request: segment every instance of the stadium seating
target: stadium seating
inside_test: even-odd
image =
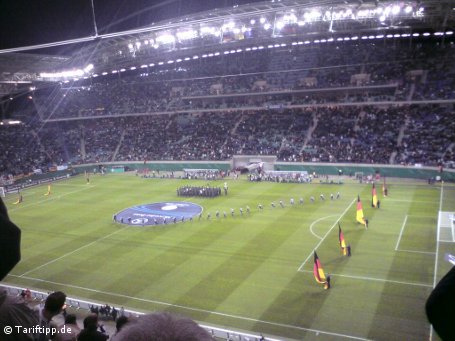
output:
[[[30,112],[37,112],[42,120],[31,119],[22,126],[2,127],[0,137],[4,152],[0,156],[0,175],[27,173],[59,164],[137,160],[227,160],[235,154],[270,154],[278,156],[278,160],[291,162],[312,161],[319,162],[393,163],[434,165],[453,160],[453,109],[438,102],[454,98],[454,50],[450,44],[445,46],[429,41],[412,45],[395,43],[388,46],[366,42],[284,47],[225,55],[191,61],[178,67],[163,65],[153,69],[72,84],[64,84],[36,92]]]

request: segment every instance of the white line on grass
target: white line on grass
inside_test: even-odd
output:
[[[95,187],[95,185],[91,185],[93,186],[83,188],[81,189],[65,193],[66,194],[59,195],[51,194],[52,197],[51,198],[47,197],[46,199],[38,201],[28,204],[18,206],[15,208],[7,211],[11,212],[15,211],[19,209],[32,206],[42,204],[40,203],[44,203],[57,199],[59,199],[68,195],[72,194],[88,189]]]
[[[401,202],[410,203],[419,203],[434,204],[434,201],[421,201],[417,200],[401,199],[394,199],[388,198],[387,201]]]
[[[454,222],[454,218],[453,216],[449,216],[450,224],[451,224],[452,240],[453,241],[455,242],[455,233],[454,228],[455,230]]]
[[[418,283],[399,281],[385,279],[369,277],[339,274],[330,273],[330,276],[335,276],[356,279],[360,280],[373,281],[389,283],[393,283],[398,284],[414,286],[432,288],[431,284]],[[314,271],[306,270],[301,270],[301,272],[311,273]]]
[[[395,251],[402,252],[415,253],[422,254],[435,255],[435,252],[429,252],[421,251],[411,250],[399,249]]]
[[[401,231],[400,232],[399,237],[396,244],[395,251],[397,251],[399,246],[399,244],[401,240],[405,225],[406,225],[407,220],[408,216],[406,215],[402,225],[401,227]]]
[[[435,259],[434,272],[433,287],[434,289],[436,285],[437,273],[438,262],[439,252],[440,232],[441,212],[442,208],[443,188],[443,183],[441,183],[440,198],[438,216],[437,229],[436,246]],[[431,324],[430,325],[430,335],[429,340],[431,341],[433,336],[433,328]]]
[[[39,282],[41,282],[78,289],[101,294],[149,303],[188,310],[198,312],[237,319],[239,320],[250,321],[257,323],[261,323],[275,326],[303,331],[316,333],[346,338],[356,340],[368,340],[367,338],[332,332],[286,324],[256,319],[248,317],[224,313],[197,308],[174,304],[166,302],[135,297],[122,294],[103,291],[95,289],[89,288],[68,284],[50,281],[37,278],[19,276],[10,274],[11,277],[19,277]]]
[[[42,268],[55,262],[70,255],[88,247],[100,241],[110,237],[128,228],[129,226],[122,228],[107,235],[93,241],[74,250],[65,254],[46,263],[27,271],[18,277],[22,277],[41,268]]]
[[[350,208],[352,205],[356,200],[355,197],[352,201],[340,216],[335,222],[329,230],[323,237],[320,241],[314,248],[315,251],[321,244],[328,235],[331,231],[346,213]],[[300,266],[297,271],[300,271],[313,254],[313,251],[311,251],[311,252],[307,258],[305,260]]]
[[[322,237],[321,237],[315,233],[313,231],[313,226],[320,221],[331,217],[335,216],[337,215],[331,215],[329,216],[323,217],[316,220],[310,225],[310,231],[313,235],[319,239],[322,239]]]

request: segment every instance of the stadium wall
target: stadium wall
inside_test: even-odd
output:
[[[435,178],[440,175],[441,180],[455,182],[455,170],[445,170],[441,173],[437,167],[407,166],[373,164],[346,164],[316,163],[286,163],[282,162],[275,165],[275,170],[292,170],[299,171],[304,170],[310,173],[316,172],[314,173],[325,175],[338,175],[341,169],[343,175],[353,175],[360,172],[365,175],[378,173],[382,176],[390,177],[405,178],[422,179]]]
[[[420,179],[426,180],[440,176],[442,180],[450,182],[455,182],[455,169],[446,169],[441,173],[438,168],[434,167],[400,166],[395,165],[349,164],[317,163],[305,163],[277,162],[273,170],[292,171],[307,171],[309,174],[314,172],[320,175],[339,175],[340,169],[343,175],[353,176],[357,173],[362,173],[366,175],[378,173],[382,176],[390,177]],[[16,179],[15,184],[23,184],[27,187],[46,182],[83,173],[87,171],[91,173],[101,165],[105,167],[108,173],[112,172],[114,166],[124,166],[126,171],[142,170],[146,168],[150,170],[170,172],[183,171],[183,169],[218,169],[226,171],[233,168],[232,161],[209,162],[201,161],[190,161],[186,162],[176,161],[155,161],[145,162],[128,161],[126,162],[117,162],[97,163],[78,165],[66,170],[33,175]],[[14,186],[5,186],[9,188]]]
[[[365,175],[379,173],[381,176],[403,178],[426,179],[441,176],[441,180],[455,182],[455,170],[445,170],[441,173],[437,167],[403,166],[396,165],[366,164],[357,164],[311,163],[277,162],[274,170],[302,171],[314,172],[324,175],[338,175],[340,169],[344,175],[355,175],[355,173],[361,172]],[[126,162],[113,162],[103,163],[109,173],[113,166],[123,165],[130,170],[142,170],[147,168],[151,170],[168,171],[181,171],[186,168],[193,169],[218,169],[227,171],[232,168],[232,161],[209,162],[199,161],[190,161],[186,162],[176,161],[161,161],[139,162],[130,161]],[[86,171],[92,172],[94,168],[99,166],[99,164],[75,165],[73,169],[78,173]]]

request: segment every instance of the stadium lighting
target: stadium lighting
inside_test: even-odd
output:
[[[393,35],[392,34],[388,34],[387,33],[386,38],[393,38]]]
[[[398,38],[402,35],[398,34],[394,34],[395,39],[396,38]]]
[[[146,68],[149,66],[145,64],[144,64],[139,67],[141,68]]]
[[[327,42],[333,42],[334,40],[334,38],[329,38],[328,37]]]
[[[338,39],[337,37],[337,41],[343,41],[343,38],[339,37]],[[306,42],[305,41],[305,43],[306,43]]]
[[[201,57],[203,58],[207,58],[208,55],[207,54],[203,54]]]
[[[349,37],[344,37],[343,39],[344,41],[348,41],[352,39]]]
[[[219,56],[220,54],[220,52],[216,52],[215,51],[214,56]]]
[[[453,35],[453,31],[446,31],[445,34],[448,35]]]
[[[353,36],[355,37],[351,37],[351,40],[358,40],[358,36]]]
[[[156,40],[157,43],[166,44],[171,44],[175,43],[175,37],[171,34],[164,34],[162,35],[157,37]]]
[[[97,76],[98,78],[98,74],[93,74],[92,77],[96,78]]]
[[[379,39],[380,39],[384,38],[384,35],[380,34],[382,35],[376,35],[376,38]]]
[[[422,34],[424,35],[422,36],[430,36],[430,33],[426,32]]]
[[[263,17],[260,18],[260,23],[263,24],[266,22],[266,19]]]
[[[178,59],[174,62],[178,63],[182,62],[182,59]]]
[[[92,69],[93,71],[94,66],[93,64],[89,64],[83,69],[85,73],[89,73]]]
[[[304,41],[304,44],[310,44],[310,42],[311,41],[308,40]]]
[[[193,58],[193,60],[197,59],[200,57],[196,55],[194,55]]]
[[[421,35],[418,33],[413,33],[412,36],[417,37]]]
[[[193,39],[197,37],[197,31],[192,30],[189,30],[185,31],[177,32],[177,37],[180,41],[184,40],[188,40]]]
[[[133,66],[129,68],[131,69],[129,70],[133,70],[132,71],[137,69],[135,68],[137,67]]]
[[[127,70],[125,68],[121,68],[120,71],[121,72],[125,72]]]
[[[103,77],[104,76],[108,74],[107,72],[102,72]]]
[[[161,61],[157,63],[159,64],[157,65],[161,65],[160,66],[164,64],[165,63]]]
[[[391,11],[393,15],[395,15],[399,14],[401,10],[400,6],[396,5],[393,5]]]
[[[185,57],[184,60],[187,61],[191,59],[190,57]]]
[[[264,28],[265,30],[269,30],[271,28],[271,24],[270,23],[266,23],[265,25],[264,23]]]
[[[255,19],[251,19],[250,22],[251,25],[254,25],[256,23]]]
[[[230,52],[228,51],[224,51],[224,55],[230,54]]]
[[[385,15],[381,15],[379,18],[380,22],[384,22],[386,20],[386,16]]]
[[[412,6],[408,5],[409,6],[406,6],[404,10],[406,14],[408,14],[412,12]]]
[[[168,62],[167,60],[167,64],[171,64],[175,62],[173,60],[169,60]]]
[[[258,49],[260,50],[264,49],[264,46],[259,46]]]
[[[276,24],[276,28],[280,30],[285,26],[284,22],[280,21],[279,20]]]

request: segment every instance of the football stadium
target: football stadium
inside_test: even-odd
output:
[[[79,16],[87,16],[85,31],[49,41],[35,34],[31,43],[12,43],[0,38],[0,194],[4,207],[0,205],[0,340],[378,340],[453,340],[455,244],[455,4],[449,0],[339,0],[219,1],[153,1],[140,4],[114,1],[106,7],[89,0]],[[120,21],[105,15],[114,9]]]

